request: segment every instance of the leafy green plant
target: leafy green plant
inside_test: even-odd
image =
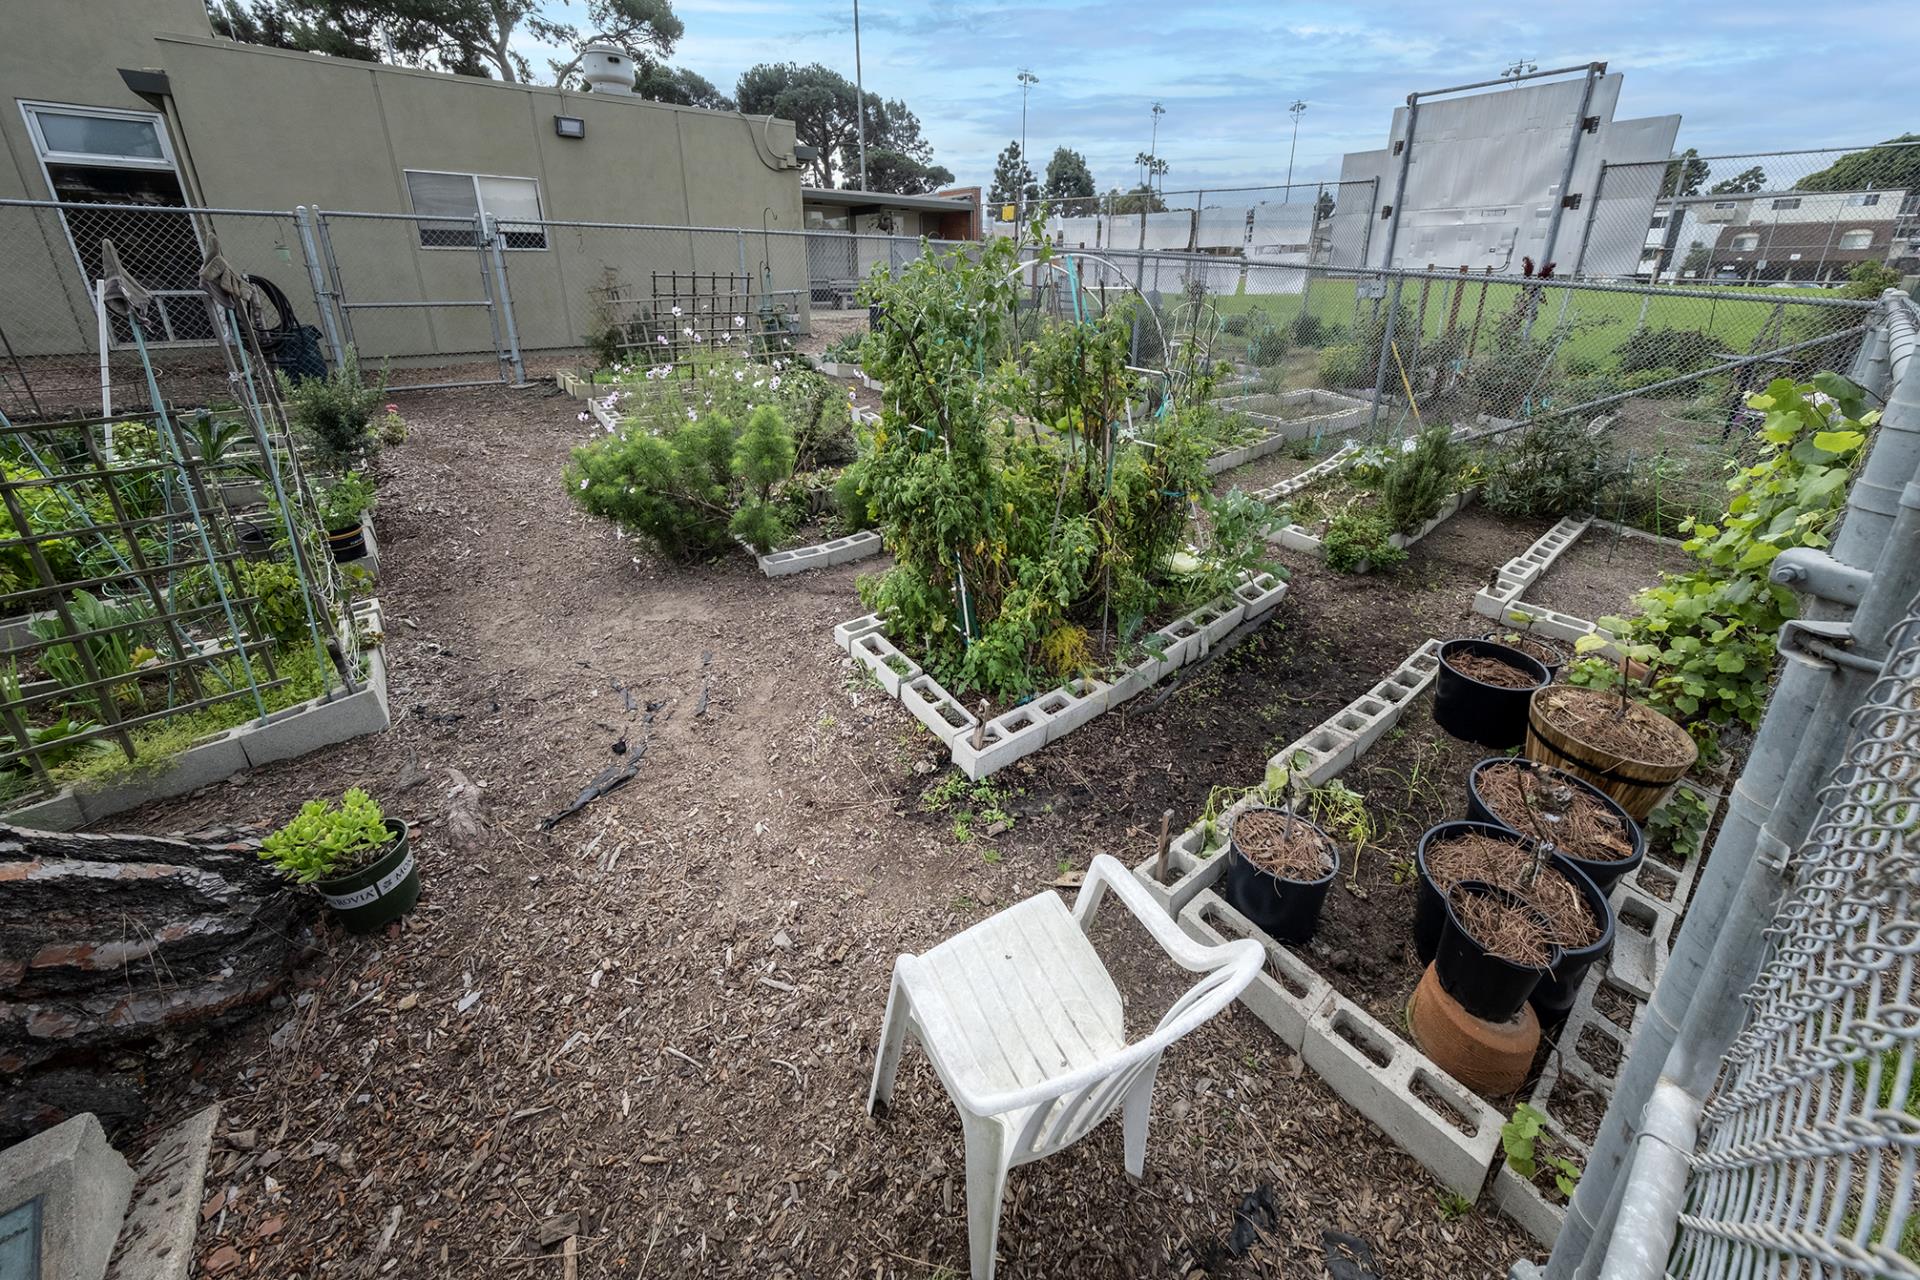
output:
[[[1699,849],[1711,820],[1711,810],[1705,796],[1690,787],[1682,786],[1674,789],[1663,803],[1647,819],[1647,834],[1668,849],[1691,856]]]
[[[1711,336],[1701,331],[1656,327],[1641,328],[1621,342],[1614,353],[1616,366],[1621,375],[1660,370],[1670,377],[1711,364],[1718,345]]]
[[[1622,477],[1600,435],[1572,417],[1561,417],[1523,431],[1510,445],[1489,452],[1486,478],[1481,489],[1481,501],[1498,514],[1523,518],[1556,518],[1575,512],[1591,511]]]
[[[375,488],[360,471],[349,471],[321,490],[317,497],[318,508],[324,527],[329,531],[353,528],[358,525],[363,514],[376,506]]]
[[[308,377],[295,384],[278,372],[283,399],[296,432],[315,452],[324,466],[346,466],[378,448],[379,439],[373,423],[375,413],[384,406],[385,373],[373,385],[363,382],[355,349],[349,345],[340,364],[322,377]]]
[[[1372,353],[1358,344],[1337,344],[1322,349],[1318,364],[1318,380],[1321,386],[1331,388],[1349,388],[1372,385],[1377,367],[1377,348]]]
[[[1805,384],[1781,378],[1746,402],[1767,415],[1759,431],[1761,459],[1732,476],[1726,514],[1718,524],[1683,521],[1690,536],[1684,546],[1700,566],[1683,574],[1671,574],[1635,599],[1641,614],[1631,619],[1602,618],[1599,625],[1619,638],[1629,657],[1654,667],[1647,700],[1681,720],[1697,738],[1711,742],[1717,726],[1734,722],[1757,728],[1765,706],[1779,628],[1796,614],[1792,592],[1768,580],[1769,567],[1782,550],[1825,546],[1845,507],[1847,486],[1880,413],[1867,408],[1863,393],[1840,376],[1824,372]],[[1588,661],[1575,664],[1568,678],[1575,683],[1611,688],[1621,677],[1611,662]],[[1586,636],[1577,647],[1585,654],[1605,645],[1606,641]]]
[[[293,819],[263,840],[259,856],[299,884],[345,875],[362,866],[394,839],[379,805],[362,788],[349,788],[336,807],[330,800],[308,800]]]
[[[1545,1130],[1546,1115],[1529,1104],[1521,1103],[1501,1129],[1501,1140],[1506,1162],[1517,1174],[1531,1181],[1543,1167],[1551,1171],[1555,1186],[1562,1196],[1570,1198],[1576,1189],[1581,1173],[1580,1167],[1573,1160],[1557,1153],[1540,1151],[1543,1137],[1550,1144],[1553,1138]]]
[[[81,653],[82,647],[102,680],[130,674],[135,665],[134,654],[141,647],[137,632],[127,626],[154,615],[150,604],[133,598],[120,602],[108,602],[84,590],[75,590],[66,598],[66,609],[75,626],[71,633],[59,615],[36,617],[27,624],[33,638],[48,643],[37,659],[48,675],[66,689],[78,689],[90,680]],[[133,687],[129,684],[109,686],[115,697],[125,696]],[[91,699],[99,697],[99,689],[89,689],[82,696]],[[76,633],[81,639],[65,640]]]
[[[299,576],[290,561],[243,561],[237,562],[236,569],[241,595],[255,597],[253,612],[268,636],[283,643],[297,643],[307,636],[307,602]]]
[[[1395,532],[1410,534],[1436,515],[1447,498],[1453,493],[1465,458],[1464,450],[1452,440],[1451,427],[1437,424],[1418,433],[1410,448],[1403,449],[1388,463],[1380,480],[1381,501],[1386,522]]]
[[[1389,541],[1393,531],[1380,515],[1360,507],[1350,506],[1334,515],[1321,537],[1323,556],[1329,567],[1344,573],[1356,573],[1395,567],[1407,560],[1407,552]]]

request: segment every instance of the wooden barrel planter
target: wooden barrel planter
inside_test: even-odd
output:
[[[1642,823],[1697,760],[1697,745],[1683,727],[1645,704],[1629,701],[1624,719],[1620,716],[1621,698],[1616,692],[1554,684],[1536,691],[1529,705],[1525,749],[1527,759],[1557,767],[1584,780],[1611,797],[1634,821]]]

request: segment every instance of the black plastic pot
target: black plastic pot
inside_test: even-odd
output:
[[[254,560],[266,558],[270,554],[275,530],[265,526],[243,522],[236,525],[239,550],[244,558]]]
[[[1549,683],[1548,670],[1536,660],[1508,646],[1488,640],[1465,638],[1448,641],[1441,646],[1433,709],[1435,721],[1451,735],[1499,750],[1518,747],[1525,741],[1529,703],[1534,690]],[[1533,677],[1534,684],[1518,688],[1504,688],[1475,680],[1455,669],[1449,659],[1468,654],[1495,658]]]
[[[1536,967],[1517,963],[1492,954],[1466,930],[1450,899],[1444,902],[1445,918],[1433,964],[1439,984],[1468,1014],[1495,1023],[1504,1023],[1516,1017],[1558,958],[1558,948],[1551,948],[1548,964]],[[1523,905],[1524,900],[1510,891],[1479,881],[1459,881],[1454,892],[1495,898],[1510,905]]]
[[[1548,684],[1556,681],[1569,660],[1564,656],[1554,660],[1536,659],[1548,673]],[[1489,642],[1505,644],[1499,637],[1506,634],[1513,634],[1508,632],[1489,632],[1481,638]],[[1535,634],[1525,638],[1541,643],[1541,638]],[[1533,656],[1522,650],[1523,656]],[[1546,647],[1542,642],[1542,647]]]
[[[393,838],[386,850],[377,860],[347,875],[315,881],[315,889],[351,933],[373,933],[405,914],[416,904],[420,891],[417,866],[409,848],[407,824],[389,817],[384,823]]]
[[[1559,960],[1532,993],[1531,1000],[1543,1023],[1552,1026],[1564,1021],[1573,1006],[1576,995],[1592,966],[1604,960],[1610,953],[1616,939],[1616,917],[1604,891],[1586,873],[1577,869],[1573,880],[1593,917],[1601,922],[1601,936],[1593,943],[1574,949],[1562,948]]]
[[[1339,850],[1321,828],[1296,815],[1294,820],[1312,829],[1323,841],[1333,864],[1323,876],[1311,881],[1297,881],[1274,875],[1258,866],[1242,853],[1230,826],[1226,873],[1226,896],[1231,905],[1275,941],[1287,945],[1301,945],[1310,940],[1316,930],[1326,895],[1340,868]],[[1265,807],[1256,807],[1243,813],[1260,811]]]
[[[346,562],[361,558],[366,554],[364,522],[357,519],[351,526],[327,531],[327,542],[333,558],[336,562]]]
[[[1640,865],[1646,853],[1645,836],[1638,824],[1610,797],[1584,780],[1562,770],[1520,758],[1491,757],[1479,761],[1470,772],[1468,782],[1467,820],[1508,828],[1525,837],[1532,834],[1503,822],[1481,799],[1479,784],[1482,771],[1495,764],[1511,764],[1545,774],[1599,800],[1627,829],[1633,851],[1628,858],[1613,861],[1585,858],[1562,849],[1557,851],[1590,879],[1603,895],[1610,891],[1614,883]]]

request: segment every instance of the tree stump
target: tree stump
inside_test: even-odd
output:
[[[135,834],[49,833],[0,824],[0,1107],[0,1144],[15,1141],[82,1111],[95,1110],[106,1123],[139,1119],[144,1072],[205,1029],[233,1019],[270,999],[284,985],[295,962],[313,948],[313,905],[257,858],[257,840],[176,839]]]

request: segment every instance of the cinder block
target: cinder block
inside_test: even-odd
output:
[[[901,683],[898,695],[899,701],[942,742],[950,745],[956,735],[970,732],[979,719],[955,699],[932,676],[923,673]]]
[[[1213,646],[1239,626],[1245,616],[1246,605],[1236,597],[1227,597],[1203,606],[1185,617],[1184,621],[1201,634],[1203,642],[1203,652],[1210,651]]]
[[[922,674],[921,668],[897,649],[879,632],[869,632],[853,640],[850,652],[854,659],[872,672],[889,695],[898,698],[902,682]]]
[[[853,641],[863,635],[874,632],[884,632],[886,622],[879,614],[870,614],[836,625],[833,630],[834,643],[844,651],[851,652]]]
[[[1321,539],[1311,534],[1302,526],[1296,524],[1285,526],[1268,534],[1269,541],[1276,541],[1285,548],[1307,554],[1317,555],[1321,553],[1322,545]]]
[[[1135,874],[1170,917],[1177,915],[1195,896],[1216,884],[1224,872],[1225,859],[1218,851],[1211,857],[1203,856],[1204,827],[1198,822],[1170,840],[1168,855],[1169,882],[1164,884],[1152,875],[1157,855],[1151,855],[1135,867]]]
[[[39,1199],[39,1250],[34,1257],[31,1235],[26,1239],[25,1274],[48,1280],[99,1280],[104,1275],[124,1219],[135,1175],[122,1156],[109,1145],[97,1117],[85,1112],[0,1152],[0,1204],[10,1208]]]
[[[1324,723],[1270,757],[1267,768],[1269,778],[1278,769],[1296,770],[1296,761],[1305,756],[1304,771],[1310,785],[1319,786],[1342,772],[1357,757],[1357,744],[1351,736]]]
[[[1369,750],[1398,718],[1399,713],[1395,704],[1369,694],[1357,699],[1328,721],[1337,730],[1352,735],[1355,741],[1355,758]]]
[[[275,724],[262,729],[244,728],[223,732],[184,751],[152,769],[141,769],[125,776],[124,780],[93,790],[81,790],[77,797],[86,821],[90,823],[156,799],[183,795],[249,770],[250,759],[243,742],[254,734],[274,731]],[[312,746],[328,745],[324,740]]]
[[[1010,734],[1001,724],[1016,713],[1010,712],[985,724],[982,731],[982,746],[974,748],[972,732],[958,734],[951,741],[952,760],[970,780],[977,781],[1038,750],[1046,743],[1045,723],[1037,714],[1032,715],[1030,723],[1022,722],[1015,733]]]
[[[52,831],[71,831],[86,825],[88,820],[77,795],[72,787],[66,787],[48,798],[14,809],[2,815],[7,823],[35,830]]]
[[[1677,916],[1666,905],[1648,897],[1622,881],[1617,883],[1611,897],[1616,913],[1616,939],[1608,970],[1619,987],[1641,1000],[1650,1000],[1666,965]]]
[[[1301,1050],[1309,1018],[1331,992],[1329,984],[1298,958],[1260,931],[1211,887],[1198,892],[1179,914],[1180,925],[1191,937],[1214,946],[1244,936],[1259,942],[1267,954],[1267,964],[1239,999],[1291,1049]],[[1210,861],[1225,864],[1225,855],[1218,855]]]
[[[1337,1092],[1452,1190],[1470,1199],[1478,1197],[1500,1148],[1501,1115],[1353,1003],[1329,988],[1306,1022],[1302,1050],[1303,1058]],[[1414,1092],[1414,1083],[1444,1102],[1451,1114],[1443,1113]]]
[[[365,682],[359,692],[337,695],[330,701],[305,703],[298,713],[260,727],[245,726],[232,732],[245,752],[248,765],[255,767],[292,758],[356,737],[385,731],[391,724],[383,667],[376,651]]]
[[[1245,616],[1250,619],[1274,609],[1286,595],[1288,585],[1271,572],[1249,575],[1233,592],[1245,604]]]
[[[1207,651],[1206,635],[1187,619],[1181,617],[1154,632],[1164,642],[1163,661],[1167,669],[1161,673],[1161,677],[1203,656]]]
[[[1057,740],[1104,711],[1104,700],[1088,703],[1064,687],[1059,687],[1036,697],[1031,704],[1043,718],[1048,742]]]
[[[1494,1174],[1492,1189],[1493,1200],[1500,1210],[1545,1249],[1553,1246],[1565,1217],[1566,1208],[1549,1204],[1529,1182],[1507,1167],[1503,1158]]]

